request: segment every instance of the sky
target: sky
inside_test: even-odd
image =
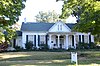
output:
[[[22,10],[22,13],[20,17],[19,18],[19,22],[23,22],[25,17],[26,19],[26,21],[29,22],[34,22],[35,21],[35,17],[39,12],[40,11],[48,12],[49,11],[53,11],[53,9],[56,13],[61,14],[61,12],[63,1],[60,1],[56,2],[56,0],[27,0],[25,4],[26,5],[25,9]]]
[[[56,2],[56,0],[27,0],[25,4],[26,8],[25,6],[25,9],[23,9],[20,17],[19,16],[19,21],[17,22],[21,23],[25,21],[24,20],[26,17],[26,22],[37,22],[35,20],[35,16],[40,12],[38,11],[48,12],[49,11],[53,11],[53,9],[56,13],[61,14],[61,12],[63,1],[60,1]],[[68,22],[71,18],[72,20],[72,16],[70,16],[69,20],[67,19]]]

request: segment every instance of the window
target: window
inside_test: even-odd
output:
[[[62,30],[62,25],[60,25],[60,30]]]
[[[40,44],[44,44],[44,41],[40,41]]]
[[[62,25],[58,25],[58,30],[62,31],[60,30],[62,30]]]
[[[45,44],[45,35],[40,35],[40,44]]]
[[[59,29],[59,24],[58,26],[58,31]]]
[[[30,40],[33,44],[33,35],[28,35],[28,43]]]
[[[84,42],[87,43],[88,43],[88,36],[86,35],[84,35]]]

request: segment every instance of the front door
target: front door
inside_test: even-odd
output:
[[[64,44],[64,36],[60,36],[59,39],[60,44],[59,42],[60,49],[61,48],[63,48]],[[56,35],[56,45],[58,48],[58,37]]]
[[[64,42],[64,36],[60,36],[60,48],[63,48]]]

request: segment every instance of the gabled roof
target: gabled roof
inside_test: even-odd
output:
[[[50,23],[38,22],[40,23],[33,22],[29,22],[25,23],[23,22],[21,27],[21,31],[47,31],[56,23]],[[68,24],[70,23],[66,24],[71,30],[72,28],[75,24],[70,24],[72,23]]]

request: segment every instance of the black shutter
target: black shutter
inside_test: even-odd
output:
[[[59,0],[56,0],[57,3]]]
[[[40,35],[38,35],[38,46],[40,46]]]
[[[28,41],[28,35],[26,35],[26,44]]]
[[[72,34],[72,46],[74,46],[74,36]]]
[[[48,42],[48,35],[45,36],[46,40],[46,45]]]
[[[36,35],[34,35],[34,46],[36,46]]]
[[[84,44],[84,35],[82,35],[82,41]]]
[[[16,39],[13,39],[13,46],[15,49],[16,43]]]
[[[81,42],[81,35],[79,35],[79,42]]]
[[[91,43],[91,35],[89,35],[89,43]]]

